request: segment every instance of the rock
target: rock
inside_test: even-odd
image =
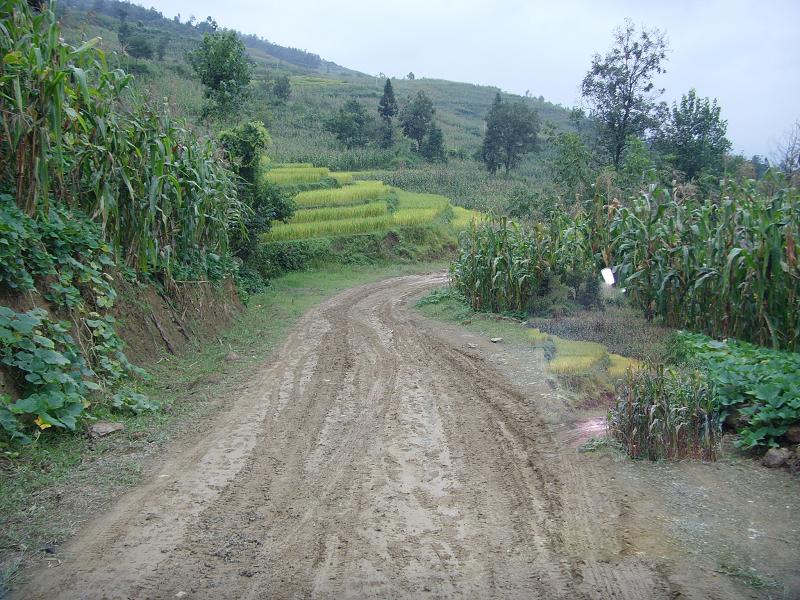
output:
[[[788,429],[785,436],[788,441],[793,444],[800,444],[800,425],[791,425]]]
[[[224,358],[225,362],[235,362],[240,360],[240,356],[236,352],[230,351],[230,352],[226,354]]]
[[[90,437],[95,438],[104,437],[119,431],[123,431],[126,426],[122,423],[117,423],[100,421],[93,424],[89,427],[88,433]]]
[[[768,450],[763,459],[762,464],[767,467],[771,468],[775,468],[783,466],[788,461],[791,456],[791,452],[786,448],[773,448]]]
[[[503,339],[502,337],[498,337],[496,338],[492,338],[489,340],[493,343],[498,343],[502,341]]]
[[[478,348],[477,347],[477,345],[473,343],[467,343],[467,346],[472,349]]]

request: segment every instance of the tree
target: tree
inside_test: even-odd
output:
[[[368,116],[364,107],[356,99],[349,99],[336,115],[325,123],[325,128],[335,136],[337,140],[344,144],[347,149],[365,146],[369,138],[368,132],[369,124]]]
[[[594,174],[592,163],[592,154],[578,133],[566,132],[558,135],[552,142],[554,152],[551,161],[550,170],[552,174],[554,183],[558,184],[565,192],[574,195],[582,195],[589,190]]]
[[[118,29],[118,40],[121,46],[124,48],[127,46],[129,39],[130,31],[130,27],[127,21],[127,13],[124,8],[120,8],[118,12],[120,22]]]
[[[397,114],[398,106],[390,79],[387,78],[384,88],[383,95],[379,102],[378,112],[382,119],[389,125],[391,125],[392,118]]]
[[[241,99],[246,93],[251,74],[251,65],[247,58],[244,45],[234,31],[205,33],[199,47],[188,55],[190,63],[206,89],[206,97],[214,101],[219,110],[232,107],[235,101]]]
[[[631,136],[641,136],[654,125],[652,117],[656,98],[664,91],[656,89],[653,80],[655,76],[665,72],[663,65],[668,47],[663,33],[656,29],[649,30],[644,28],[637,34],[633,21],[627,20],[624,28],[617,29],[614,34],[614,44],[605,56],[594,55],[590,69],[582,83],[582,96],[590,106],[592,116],[600,127],[601,142],[606,149],[615,168],[619,167],[625,147],[626,140]]]
[[[432,122],[435,110],[431,101],[424,91],[420,90],[415,97],[404,106],[400,113],[400,123],[404,134],[415,142],[415,150],[419,151],[422,141]]]
[[[499,144],[499,138],[493,132],[490,136],[488,129],[488,124],[497,120],[502,100],[499,91],[495,97],[485,120],[487,124],[487,129],[480,150],[477,157],[484,162],[489,172],[493,174],[497,171],[501,163],[501,156]]]
[[[137,59],[142,58],[147,59],[151,59],[154,53],[153,46],[148,38],[141,34],[137,34],[127,38],[126,49],[127,54]]]
[[[167,34],[162,34],[158,39],[156,43],[156,54],[159,61],[163,61],[165,56],[166,49],[169,43],[169,38]]]
[[[414,80],[415,78],[415,76],[413,72],[409,72],[407,76],[407,79],[410,80]]]
[[[507,173],[513,168],[517,166],[522,156],[538,148],[539,119],[537,112],[521,102],[509,103],[503,102],[498,93],[486,118],[486,130],[479,156],[486,166],[490,173],[494,174],[502,165]]]
[[[255,175],[262,152],[271,143],[268,133],[261,122],[253,121],[238,126],[221,134],[220,141],[230,157],[236,172],[247,182],[252,184],[256,179]]]
[[[283,74],[275,79],[273,87],[273,92],[276,98],[284,102],[290,98],[291,94],[291,84],[288,75]]]
[[[776,166],[792,180],[796,180],[800,179],[800,120],[798,120],[789,131],[784,134],[783,138],[777,147],[774,157]]]
[[[422,142],[420,149],[420,153],[428,162],[446,162],[447,159],[444,147],[443,131],[437,126],[435,122],[431,122],[428,131]]]
[[[724,168],[724,157],[731,147],[731,142],[726,138],[727,122],[720,117],[721,110],[716,101],[697,97],[695,89],[691,89],[688,93],[682,96],[680,103],[674,103],[656,136],[655,148],[664,155],[671,164],[686,175],[687,179],[692,179],[703,173],[720,174]]]

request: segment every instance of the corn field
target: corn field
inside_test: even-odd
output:
[[[497,312],[532,312],[547,305],[547,297],[556,286],[570,285],[583,279],[593,271],[594,265],[587,257],[585,238],[581,224],[571,224],[565,216],[549,225],[540,224],[527,228],[506,219],[490,219],[483,222],[473,220],[467,230],[462,234],[459,254],[450,267],[450,282],[470,303],[473,309]]]
[[[131,79],[123,71],[109,69],[104,55],[91,40],[76,49],[62,41],[53,9],[34,14],[22,0],[0,0],[0,54],[4,56],[0,79],[0,115],[4,133],[0,140],[0,180],[4,189],[16,191],[17,205],[29,215],[48,210],[53,201],[81,210],[101,224],[104,236],[114,245],[117,256],[140,271],[157,270],[169,273],[176,259],[201,252],[226,254],[229,226],[241,222],[241,209],[231,174],[223,167],[220,154],[210,142],[200,142],[190,130],[161,111],[150,110],[134,98],[123,96]],[[122,99],[131,108],[123,109]]]
[[[733,337],[766,346],[797,351],[800,347],[800,263],[798,259],[797,241],[800,237],[800,191],[796,188],[769,181],[759,183],[751,181],[742,184],[726,182],[718,198],[677,200],[664,188],[658,188],[612,211],[608,227],[613,237],[610,248],[618,277],[635,303],[653,315],[661,316],[666,324],[704,333],[716,338]]]

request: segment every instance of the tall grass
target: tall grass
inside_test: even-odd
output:
[[[404,209],[391,214],[387,213],[382,215],[351,218],[342,218],[330,220],[289,222],[285,224],[277,224],[262,238],[265,242],[333,236],[340,236],[386,230],[395,227],[420,225],[431,223],[444,212],[437,209]],[[359,206],[346,208],[363,208]],[[296,214],[301,214],[305,211],[300,211]],[[325,210],[337,210],[335,209],[321,209]]]
[[[329,175],[340,185],[345,185],[353,183],[354,179],[354,172],[333,172]]]
[[[411,208],[407,209],[401,209],[394,213],[393,218],[393,222],[397,225],[405,226],[412,225],[418,225],[428,223],[434,221],[443,214],[443,210],[432,208]]]
[[[619,388],[616,406],[609,413],[608,420],[609,432],[623,447],[631,458],[646,458],[650,460],[696,458],[707,460],[715,460],[721,438],[721,425],[713,400],[713,386],[695,374],[687,374],[658,367],[653,369],[644,369],[630,373]]]
[[[397,189],[398,201],[398,207],[401,209],[426,208],[434,208],[443,210],[450,205],[449,199],[440,195],[424,193],[415,193]]]
[[[315,190],[300,193],[295,198],[296,205],[300,208],[343,206],[369,202],[381,199],[388,195],[391,189],[381,182],[371,181],[359,181],[351,185],[340,188]]]
[[[468,229],[473,222],[479,222],[486,218],[485,214],[478,211],[463,208],[458,206],[452,207],[453,213],[453,217],[450,224],[455,230],[463,230]]]

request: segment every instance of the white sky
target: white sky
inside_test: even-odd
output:
[[[273,42],[308,50],[351,69],[400,77],[411,71],[420,76],[492,85],[520,94],[529,89],[533,95],[571,107],[580,101],[579,85],[595,52],[605,52],[611,44],[612,30],[623,23],[625,17],[666,31],[671,47],[666,74],[659,79],[659,86],[667,89],[663,99],[671,101],[695,86],[700,96],[717,97],[729,125],[728,134],[737,152],[770,155],[778,138],[800,117],[800,0],[636,0],[492,0],[338,0],[334,2],[304,0],[141,0],[171,17],[180,12],[183,20],[194,14],[200,20],[211,14],[221,26],[259,35]]]

